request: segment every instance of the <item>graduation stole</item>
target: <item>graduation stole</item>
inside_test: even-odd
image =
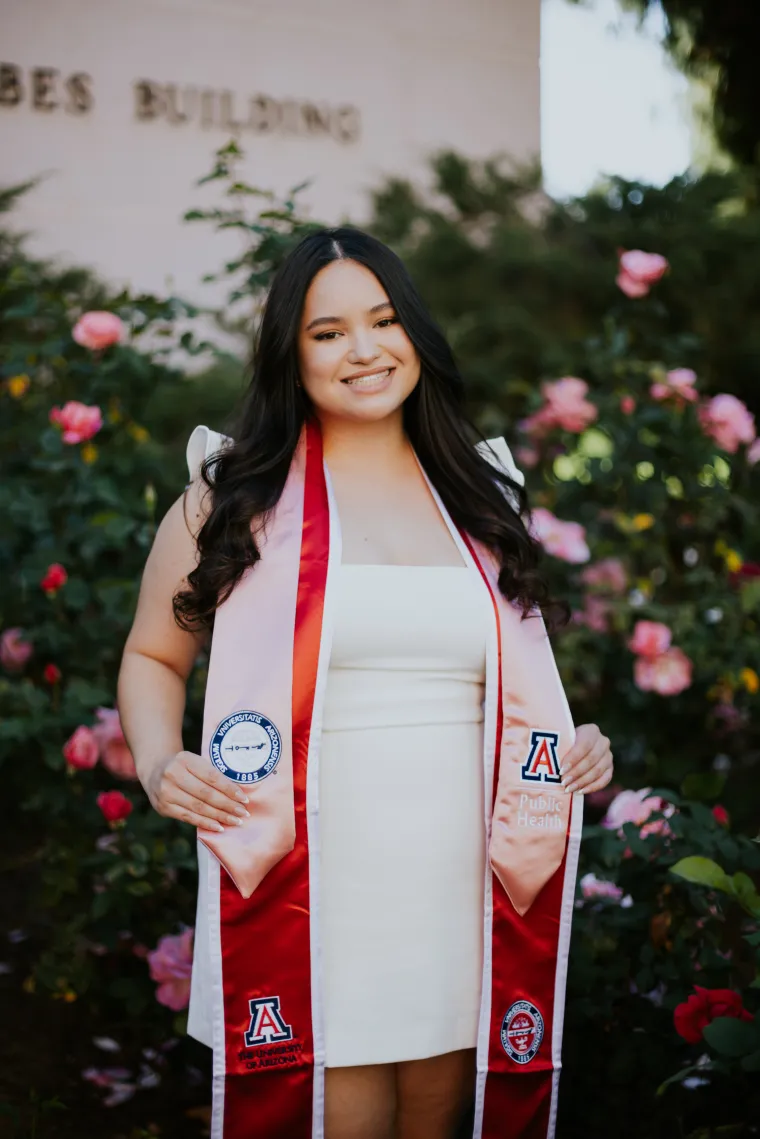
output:
[[[260,541],[263,555],[217,611],[210,660],[203,729],[203,752],[220,771],[249,791],[249,820],[220,834],[201,832],[198,836],[214,857],[204,859],[212,978],[213,1074],[212,1139],[323,1139],[325,1050],[320,976],[319,765],[322,707],[329,663],[336,567],[341,561],[339,521],[323,459],[320,428],[312,421],[303,430],[280,501]],[[556,1121],[565,985],[582,815],[582,796],[567,795],[560,784],[560,763],[575,738],[571,717],[540,614],[524,619],[498,590],[498,567],[490,552],[456,528],[431,484],[430,489],[465,561],[491,597],[493,620],[487,644],[484,714],[484,817],[487,848],[483,934],[482,996],[478,1036],[474,1139],[552,1139]],[[490,441],[484,454],[522,482],[503,439]]]

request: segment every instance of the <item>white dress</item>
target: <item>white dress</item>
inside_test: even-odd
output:
[[[341,565],[339,569],[333,642],[325,699],[320,764],[321,897],[326,1064],[333,1067],[417,1059],[475,1046],[481,993],[484,857],[482,746],[486,640],[489,620],[488,595],[475,573],[463,567]]]

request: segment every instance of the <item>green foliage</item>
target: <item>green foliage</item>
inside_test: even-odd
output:
[[[23,912],[4,913],[5,924],[22,925],[32,951],[25,988],[69,1003],[85,1001],[104,1029],[113,1021],[142,1045],[159,1043],[179,1027],[157,1002],[144,955],[163,937],[193,923],[196,880],[195,831],[153,813],[139,785],[100,763],[92,770],[69,769],[61,749],[80,726],[94,727],[98,709],[114,707],[118,666],[133,615],[142,570],[160,518],[187,482],[183,447],[197,422],[223,423],[242,385],[242,363],[196,337],[197,317],[211,315],[179,300],[115,293],[89,273],[29,257],[22,239],[5,229],[0,231],[0,531],[0,635],[16,628],[33,650],[21,667],[7,659],[0,668],[0,765],[5,793],[1,803],[4,869],[20,871],[29,893]],[[267,207],[252,229],[261,243],[260,254],[226,266],[231,283],[245,266],[245,295],[259,297],[298,222],[288,201],[281,206],[268,194]],[[116,313],[125,327],[123,342],[95,351],[75,343],[71,332],[83,312]],[[103,423],[92,438],[69,444],[49,414],[72,401],[101,410]],[[187,747],[198,749],[206,662],[202,655],[189,686],[184,736]],[[108,826],[96,802],[99,792],[120,789],[134,806],[127,820]],[[49,566],[63,565],[68,578],[60,588],[47,592],[40,586]],[[213,362],[202,376],[182,365],[205,353]],[[0,210],[10,210],[25,186],[0,193]],[[225,148],[218,160],[228,162],[233,148]],[[234,224],[226,214],[217,223]]]
[[[654,825],[644,838],[636,824],[627,822],[619,831],[595,824],[586,825],[581,852],[581,881],[587,873],[620,886],[622,899],[579,897],[574,920],[565,1040],[583,1043],[566,1049],[562,1135],[605,1135],[605,1121],[615,1112],[617,1132],[624,1136],[689,1134],[699,1125],[710,1128],[755,1119],[760,1103],[755,1086],[745,1080],[745,1062],[757,1049],[758,1022],[718,1017],[704,1030],[702,1043],[689,1045],[673,1031],[674,1010],[693,994],[695,984],[707,989],[741,992],[748,1010],[758,1008],[756,989],[760,968],[758,917],[742,910],[734,892],[724,890],[723,883],[747,880],[760,871],[759,845],[719,824],[708,808],[665,791],[664,810],[648,816]]]
[[[189,833],[154,816],[133,783],[124,787],[136,807],[127,829],[110,834],[95,801],[98,792],[118,785],[104,769],[68,774],[61,746],[80,724],[92,725],[97,706],[113,707],[118,663],[134,609],[141,571],[155,531],[157,515],[177,496],[185,474],[145,426],[145,413],[157,388],[178,404],[186,385],[181,373],[139,347],[143,340],[194,312],[178,302],[114,295],[86,272],[55,267],[29,257],[18,239],[0,234],[0,386],[2,470],[0,481],[0,570],[4,585],[0,606],[0,628],[19,627],[34,649],[24,669],[0,672],[0,760],[5,791],[2,808],[5,828],[12,827],[36,868],[32,931],[44,944],[33,982],[68,1000],[97,991],[99,999],[121,998],[136,1016],[153,1010],[144,964],[131,951],[144,940],[149,944],[191,913],[194,863]],[[82,312],[93,309],[117,312],[129,330],[129,342],[94,353],[72,342],[71,329]],[[76,445],[64,444],[61,430],[48,420],[51,409],[72,400],[101,408],[105,424],[91,441]],[[48,596],[39,584],[52,563],[63,564],[69,576],[64,586]],[[60,669],[61,680],[53,684],[43,678],[46,664]],[[119,969],[119,986],[103,974]],[[191,732],[197,720],[197,708],[187,718]],[[103,954],[113,955],[105,972]]]

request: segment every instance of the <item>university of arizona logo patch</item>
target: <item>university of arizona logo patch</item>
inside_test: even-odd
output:
[[[251,1018],[249,1028],[244,1034],[245,1047],[251,1047],[293,1040],[292,1027],[285,1022],[280,1010],[280,996],[262,998],[249,999],[249,1009]]]
[[[521,769],[522,780],[533,783],[540,782],[558,785],[561,781],[560,765],[557,750],[560,735],[556,732],[533,729],[531,733],[530,750],[527,758]]]
[[[536,1006],[529,1001],[521,1000],[513,1003],[508,1010],[503,1019],[500,1036],[503,1048],[509,1057],[517,1063],[523,1065],[529,1063],[537,1054],[544,1035],[544,1021],[542,1015]]]
[[[281,736],[275,725],[264,716],[252,711],[241,710],[225,718],[217,727],[212,737],[209,749],[211,760],[219,771],[227,777],[240,783],[256,783],[270,774],[276,768],[281,752]]]

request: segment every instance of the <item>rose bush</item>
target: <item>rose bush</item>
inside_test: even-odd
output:
[[[756,1118],[760,1099],[755,1083],[742,1077],[760,1062],[760,1002],[757,991],[760,970],[760,901],[751,880],[760,873],[760,848],[748,838],[730,830],[725,810],[716,813],[700,802],[688,802],[671,790],[622,791],[602,810],[588,803],[575,915],[566,1019],[566,1040],[584,1041],[583,1049],[565,1047],[564,1078],[570,1100],[560,1103],[562,1135],[602,1135],[614,1103],[626,1105],[623,1133],[665,1135],[678,1119],[706,1128],[741,1126]]]

